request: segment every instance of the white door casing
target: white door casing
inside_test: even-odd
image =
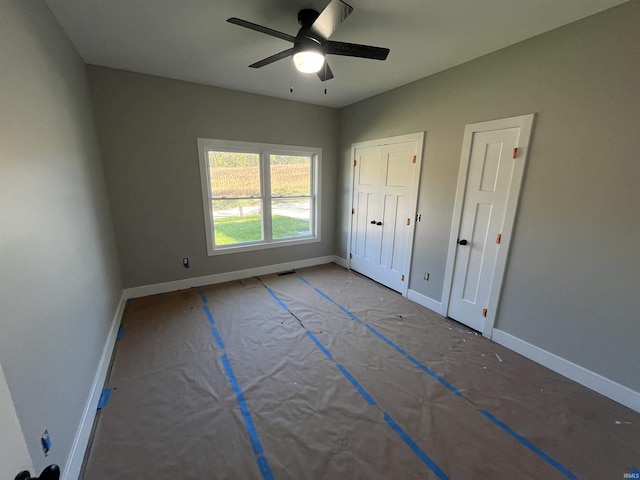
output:
[[[493,330],[518,203],[534,116],[534,114],[467,125],[465,130],[448,253],[441,313],[469,326],[490,338]]]
[[[407,295],[417,199],[424,132],[352,144],[353,177],[352,186],[352,217],[349,242],[350,252],[349,267],[403,294]]]

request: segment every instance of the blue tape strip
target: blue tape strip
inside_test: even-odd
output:
[[[337,367],[343,374],[352,384],[365,399],[370,405],[376,405],[376,403],[370,395],[348,371],[343,365],[339,364],[338,363]]]
[[[257,456],[256,460],[261,473],[264,480],[273,480],[274,478],[268,463],[264,455],[263,449],[256,429],[243,393],[238,383],[226,353],[221,356],[227,377],[237,399],[246,429],[248,433],[252,446],[254,452]],[[220,350],[225,351],[225,345],[215,324],[214,318],[208,306],[204,304],[203,309],[212,328],[211,329]]]
[[[199,287],[199,293],[203,304],[207,304],[208,302],[208,300],[206,296],[203,291]]]
[[[333,356],[331,353],[311,332],[307,330],[306,332],[309,337],[324,354],[331,360],[333,360]]]
[[[565,467],[550,456],[514,430],[487,411],[482,408],[479,412],[521,443],[556,469],[568,478],[571,479],[576,480],[579,478]]]
[[[447,388],[453,393],[457,396],[462,396],[462,392],[456,388],[446,380],[442,377],[415,358],[407,354],[407,358],[415,365],[417,366],[423,371],[438,381]]]
[[[107,406],[110,396],[112,392],[112,388],[106,388],[102,391],[98,404],[97,409],[99,410]]]
[[[124,327],[120,327],[117,334],[116,340],[121,340],[124,338],[125,334],[125,329]]]
[[[407,356],[407,353],[401,348],[400,347],[370,325],[369,324],[365,324],[364,326],[386,343],[400,353],[405,356]]]
[[[264,456],[264,452],[256,429],[243,393],[240,388],[226,353],[221,357],[230,384],[236,396],[245,425],[247,431],[251,442],[254,453],[258,456],[257,459],[258,466],[265,480],[270,480],[274,478],[267,461]]]
[[[350,311],[346,308],[340,305],[338,305],[339,309],[342,311],[358,323],[362,323],[362,320],[360,319]]]
[[[268,291],[271,295],[279,304],[284,310],[288,310],[288,308],[286,304],[270,289],[267,287],[266,287]]]
[[[333,303],[336,303],[333,299],[319,289],[317,288],[315,288],[313,289],[323,297],[329,301]]]
[[[424,452],[394,420],[386,413],[384,413],[384,419],[390,426],[402,439],[423,462],[436,476],[442,480],[448,480],[449,478],[433,460]]]
[[[311,285],[310,282],[306,280],[303,276],[299,275],[298,276],[298,277],[301,281],[310,286]]]
[[[211,326],[215,326],[215,321],[213,316],[208,306],[206,304],[203,308]]]
[[[222,350],[225,350],[225,346],[217,328],[214,325],[212,328],[212,332],[215,338],[219,348]]]

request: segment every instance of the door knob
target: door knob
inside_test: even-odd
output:
[[[468,244],[468,241],[465,239],[461,239],[463,240],[459,240],[456,242],[460,245],[464,246]]]
[[[376,225],[381,226],[382,224],[382,222],[378,221],[376,224]]]
[[[370,223],[373,225],[377,224],[376,223],[375,219],[374,221],[373,219]]]

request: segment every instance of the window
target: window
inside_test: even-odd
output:
[[[198,139],[201,178],[208,254],[213,255],[319,241],[319,172],[321,149],[308,147],[298,147],[205,139]]]

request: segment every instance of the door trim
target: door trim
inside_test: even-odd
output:
[[[464,135],[451,230],[445,271],[441,315],[448,316],[456,252],[456,241],[460,231],[466,186],[473,139],[475,133],[512,128],[520,128],[517,150],[517,159],[513,170],[511,187],[508,195],[503,226],[501,247],[498,252],[493,280],[490,291],[486,319],[482,335],[491,338],[496,319],[496,315],[500,298],[517,210],[526,161],[528,156],[530,140],[535,114],[528,114],[519,116],[471,124],[466,125]]]
[[[405,279],[401,293],[403,297],[407,297],[410,277],[411,262],[415,230],[415,220],[417,209],[417,201],[419,190],[425,131],[413,133],[354,143],[351,146],[350,162],[351,178],[350,184],[351,188],[350,197],[351,195],[350,210],[354,208],[354,194],[355,190],[354,185],[354,173],[355,169],[353,165],[356,150],[360,148],[389,145],[414,141],[417,142],[416,157],[416,166],[418,174],[414,177],[412,187],[412,193],[410,201],[409,213],[412,220],[407,237],[407,247],[405,259]],[[347,243],[347,259],[348,269],[351,269],[351,257],[350,259],[352,237],[353,219],[351,212],[348,212],[349,225]]]

